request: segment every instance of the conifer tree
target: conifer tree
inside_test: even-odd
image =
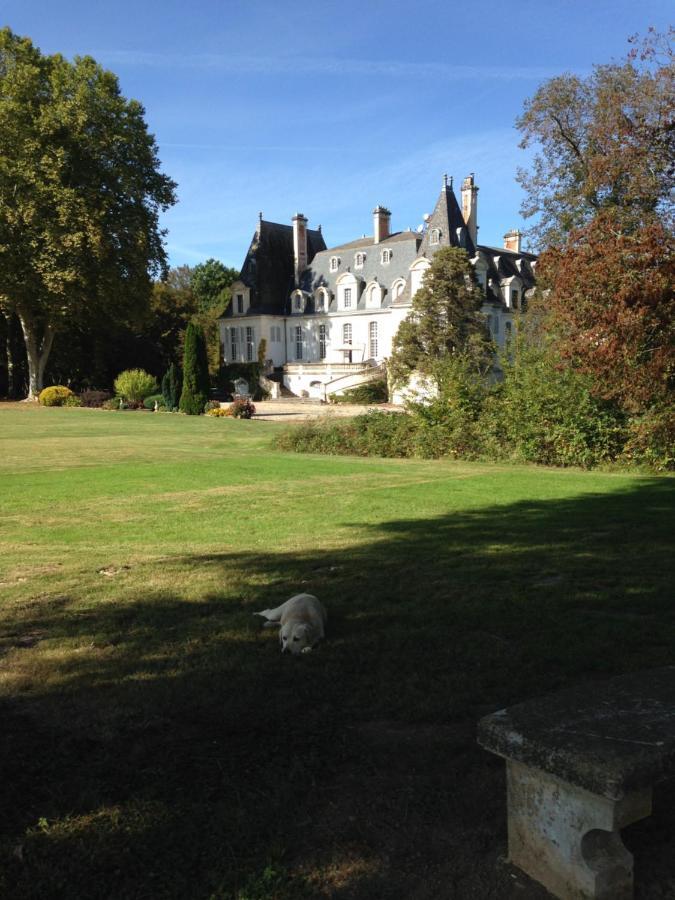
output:
[[[178,408],[181,394],[182,384],[182,378],[180,370],[173,362],[162,379],[161,387],[166,407],[170,410]]]
[[[179,405],[180,411],[190,415],[198,415],[202,414],[209,395],[209,382],[208,363],[205,338],[203,328],[193,323],[189,323],[186,331],[184,355],[183,376],[183,385]]]
[[[393,353],[388,365],[393,382],[403,384],[414,371],[427,375],[435,375],[439,361],[457,354],[466,354],[484,364],[489,355],[489,336],[480,309],[483,299],[466,252],[461,248],[445,247],[437,251],[423,279],[422,285],[413,298],[411,313],[401,324],[393,342]]]

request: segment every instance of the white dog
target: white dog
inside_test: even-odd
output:
[[[308,594],[300,594],[292,597],[276,609],[269,609],[254,614],[266,618],[265,628],[278,627],[282,652],[290,651],[292,654],[309,653],[325,635],[325,626],[327,619],[327,614],[323,605],[315,596]]]

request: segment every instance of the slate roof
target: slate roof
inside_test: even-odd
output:
[[[411,230],[395,233],[376,244],[373,237],[361,238],[351,242],[318,252],[303,274],[300,287],[308,294],[304,313],[314,313],[314,292],[321,286],[325,286],[332,297],[327,311],[336,310],[336,283],[339,277],[347,272],[353,274],[359,281],[360,296],[354,306],[356,310],[365,308],[365,296],[361,289],[374,279],[386,289],[382,309],[391,305],[391,285],[399,278],[408,279],[410,266],[418,256],[421,236]],[[366,256],[362,267],[355,268],[355,252],[363,252]],[[341,260],[337,271],[330,272],[330,259],[336,256]],[[383,249],[392,250],[390,263],[381,263]]]
[[[294,266],[293,227],[260,219],[259,226],[254,235],[242,267],[240,279],[250,290],[250,304],[247,315],[269,314],[274,315],[286,315],[289,307],[289,295],[294,287]],[[318,252],[325,250],[325,242],[320,231],[307,229],[307,255],[310,262]],[[231,303],[224,314],[224,318],[232,317],[233,313]]]
[[[431,258],[439,248],[451,246],[464,248],[470,257],[474,255],[475,248],[465,224],[464,220],[452,187],[448,184],[444,184],[433,212],[429,220],[420,248],[420,254]],[[432,232],[437,229],[440,233],[438,244],[432,244],[430,240]]]

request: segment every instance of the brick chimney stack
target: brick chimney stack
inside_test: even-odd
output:
[[[390,222],[391,212],[384,207],[378,206],[373,210],[374,222],[374,243],[376,244],[387,238],[390,233]]]
[[[478,187],[475,186],[473,172],[463,180],[461,188],[462,212],[463,218],[469,234],[474,245],[477,243],[477,201]]]
[[[295,285],[299,286],[301,273],[307,267],[307,219],[302,213],[298,213],[292,218],[293,234],[293,242],[295,270]]]
[[[512,229],[504,235],[504,243],[503,245],[505,249],[519,253],[521,252],[521,232],[517,229]]]

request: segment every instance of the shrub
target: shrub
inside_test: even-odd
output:
[[[255,412],[255,406],[248,398],[238,398],[230,404],[229,411],[231,416],[235,418],[251,419]]]
[[[386,379],[377,379],[345,391],[340,395],[335,395],[331,398],[334,402],[339,403],[367,404],[388,402],[388,389]]]
[[[104,391],[90,390],[85,390],[80,395],[82,406],[90,408],[99,408],[103,406],[104,402],[110,399],[112,395],[108,392]]]
[[[164,409],[166,408],[163,394],[159,393],[160,394],[153,394],[145,398],[143,405],[146,409],[151,410],[155,410],[155,405],[156,403],[159,409]]]
[[[204,332],[201,327],[191,322],[187,328],[185,338],[183,374],[183,385],[179,405],[180,412],[190,415],[203,415],[205,403],[208,399],[209,385],[208,360]]]
[[[182,376],[180,368],[172,363],[162,379],[161,388],[166,408],[172,411],[178,409],[182,388]]]
[[[67,398],[73,396],[73,392],[67,387],[60,385],[55,385],[43,389],[39,395],[38,402],[42,405],[49,407],[56,406],[62,406]]]
[[[666,471],[675,469],[675,409],[666,406],[654,408],[642,416],[632,419],[628,426],[628,438],[623,449],[622,461],[631,464],[645,465],[656,471]]]
[[[299,452],[314,452],[338,455],[357,455],[362,456],[375,455],[389,457],[405,457],[414,455],[415,441],[418,426],[411,415],[404,413],[390,413],[379,411],[373,411],[348,419],[327,419],[307,422],[281,433],[276,443],[281,449]]]
[[[121,402],[119,398],[110,398],[102,402],[101,408],[105,410],[118,410],[121,408],[120,404]]]
[[[81,398],[72,393],[71,396],[65,398],[62,404],[63,407],[82,407],[82,403]]]
[[[204,407],[204,412],[207,413],[212,410],[221,408],[219,401],[213,400],[208,400]]]
[[[155,378],[151,375],[143,370],[139,369],[131,369],[123,372],[116,378],[114,383],[115,393],[132,405],[138,405],[142,404],[145,398],[150,395],[157,392],[158,387]]]
[[[205,414],[212,417],[230,417],[232,414],[229,408],[216,407],[209,409]]]

